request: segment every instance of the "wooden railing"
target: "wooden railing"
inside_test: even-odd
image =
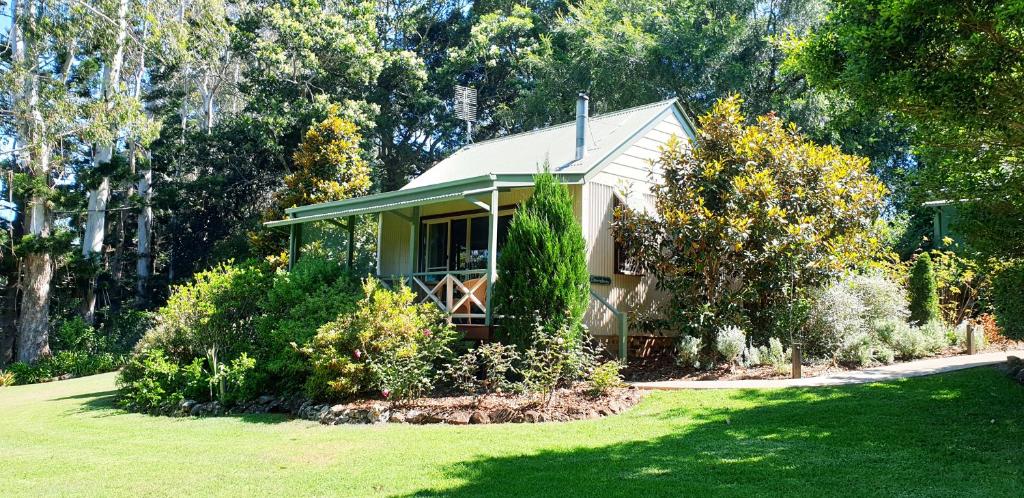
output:
[[[413,273],[411,280],[407,277],[402,277],[419,296],[421,302],[432,302],[445,312],[455,321],[467,324],[484,324],[487,315],[486,302],[488,278],[486,269],[474,270],[421,272]],[[397,280],[398,276],[391,279]]]

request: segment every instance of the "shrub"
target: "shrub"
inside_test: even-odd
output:
[[[581,344],[583,335],[582,318],[589,301],[589,274],[581,226],[573,212],[573,202],[567,187],[561,184],[548,170],[535,176],[534,192],[516,212],[509,228],[507,242],[501,253],[493,298],[494,312],[503,318],[495,333],[505,342],[527,347],[536,331],[534,325],[537,315],[547,326],[545,331],[564,334],[563,339],[572,343]]]
[[[910,320],[918,324],[922,324],[941,319],[937,288],[931,261],[929,254],[923,252],[915,261],[912,267],[909,282],[910,308]]]
[[[261,312],[259,303],[267,288],[269,279],[266,267],[255,263],[244,265],[221,264],[210,270],[196,274],[194,281],[175,287],[166,305],[158,310],[154,328],[148,331],[136,347],[137,352],[147,349],[161,349],[170,358],[181,364],[189,363],[196,358],[202,358],[214,347],[223,358],[236,358],[243,352],[250,351],[256,341],[254,322]]]
[[[461,355],[453,362],[446,367],[446,376],[454,387],[464,392],[475,394],[481,392],[488,394],[507,391],[513,387],[509,376],[515,372],[514,365],[521,359],[516,347],[495,342],[482,345]]]
[[[589,393],[596,396],[606,394],[613,389],[623,386],[623,379],[620,372],[622,368],[622,364],[617,361],[608,361],[599,365],[591,372],[589,381],[590,385]]]
[[[13,372],[9,371],[0,371],[0,387],[6,387],[14,385],[16,381],[17,377]]]
[[[894,321],[881,324],[878,333],[883,342],[893,350],[896,356],[907,360],[925,357],[935,354],[948,344],[946,336],[946,326],[939,321],[933,321],[921,326],[912,326],[903,322]]]
[[[412,398],[433,387],[435,364],[450,353],[448,346],[454,338],[452,329],[440,311],[430,303],[415,304],[415,296],[411,289],[403,285],[395,292],[385,288],[376,279],[370,278],[365,281],[363,288],[365,296],[358,304],[356,311],[341,316],[320,328],[310,344],[301,350],[309,357],[313,372],[306,382],[307,395],[319,399],[336,399],[374,390],[378,391],[383,397],[401,400]]]
[[[131,359],[119,375],[117,381],[119,406],[135,411],[155,413],[168,410],[187,398],[192,399],[199,399],[209,386],[208,382],[203,378],[201,360],[197,359],[183,367],[174,362],[161,349],[147,349]]]
[[[833,358],[841,347],[868,330],[868,324],[864,318],[867,309],[859,298],[848,285],[838,282],[812,293],[812,305],[802,333],[803,349],[808,357]]]
[[[730,363],[734,363],[739,360],[745,346],[746,338],[744,331],[740,328],[736,326],[725,326],[720,329],[716,337],[716,349],[726,362]]]
[[[287,393],[300,392],[311,369],[305,359],[292,344],[303,345],[311,340],[321,326],[336,319],[339,315],[354,312],[357,302],[363,297],[361,282],[351,274],[340,261],[331,260],[318,254],[305,254],[290,271],[278,270],[273,277],[273,281],[261,301],[262,315],[256,320],[257,342],[254,348],[254,356],[261,371],[254,374],[265,378],[268,388]]]
[[[790,354],[784,347],[782,343],[779,339],[773,337],[769,339],[765,354],[762,354],[762,358],[765,363],[772,366],[777,367],[787,364]]]
[[[676,361],[678,365],[686,367],[700,368],[700,353],[702,345],[702,341],[699,337],[695,337],[688,335],[682,335],[676,345]]]
[[[743,365],[747,367],[753,367],[762,365],[763,361],[761,357],[759,348],[750,346],[745,348],[744,349],[741,356]]]
[[[1002,269],[993,279],[993,306],[996,322],[1001,329],[1004,336],[1013,340],[1024,340],[1024,262],[1018,262]]]
[[[567,332],[563,330],[552,332],[548,330],[537,319],[529,345],[523,355],[521,365],[518,370],[522,377],[521,387],[525,392],[538,394],[546,407],[550,403],[556,388],[582,378],[593,367],[594,355],[580,343],[565,339]],[[563,329],[568,325],[562,324]]]
[[[841,280],[860,301],[863,306],[863,318],[869,325],[877,321],[892,320],[906,320],[909,315],[907,292],[902,286],[879,273],[859,274],[850,275]]]
[[[632,260],[655,277],[672,298],[673,322],[689,329],[682,331],[708,340],[725,324],[759,323],[754,319],[793,301],[793,293],[780,292],[783,283],[798,290],[823,283],[846,268],[863,264],[879,250],[878,238],[871,236],[884,203],[886,188],[870,171],[868,159],[841,153],[840,149],[816,145],[794,127],[771,115],[748,120],[741,112],[742,101],[736,96],[716,102],[710,112],[701,117],[695,144],[672,139],[663,150],[657,164],[664,172],[665,181],[652,191],[657,216],[620,206],[615,212],[613,232]]]

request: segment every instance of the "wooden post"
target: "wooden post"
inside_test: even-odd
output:
[[[490,206],[488,246],[487,275],[487,282],[485,306],[485,326],[491,326],[493,321],[492,312],[492,305],[493,285],[497,275],[496,269],[498,225],[499,191],[496,189],[491,191]]]
[[[416,271],[417,254],[420,224],[420,209],[418,206],[412,208],[411,224],[409,246],[409,271],[408,275],[410,288],[413,286],[413,275]]]
[[[801,355],[800,344],[794,343],[791,348],[792,352],[792,378],[797,379],[802,378],[802,359]]]
[[[288,260],[288,269],[291,270],[299,257],[302,243],[302,224],[300,223],[290,225],[289,251]]]
[[[347,253],[347,262],[349,272],[353,271],[354,261],[354,231],[356,216],[348,216],[347,223],[347,236],[348,240]]]
[[[965,328],[966,339],[967,353],[968,355],[972,355],[976,354],[976,346],[974,338],[975,332],[974,325],[968,323]]]

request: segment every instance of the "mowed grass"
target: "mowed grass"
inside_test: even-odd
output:
[[[869,496],[1024,496],[1024,389],[989,367],[938,376],[854,387],[765,391],[693,391],[652,394],[630,412],[602,420],[531,425],[467,426],[326,426],[272,416],[180,419],[129,414],[113,408],[113,373],[49,384],[0,389],[0,495],[323,496]]]

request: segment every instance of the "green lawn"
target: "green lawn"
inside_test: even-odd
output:
[[[237,496],[310,495],[484,496],[488,495],[787,496],[1022,496],[1024,492],[1024,388],[988,368],[896,382],[843,388],[766,391],[700,391],[655,393],[630,412],[603,420],[532,425],[331,427],[274,417],[178,419],[128,414],[112,408],[113,374],[54,383],[0,389],[0,495],[233,495]]]

